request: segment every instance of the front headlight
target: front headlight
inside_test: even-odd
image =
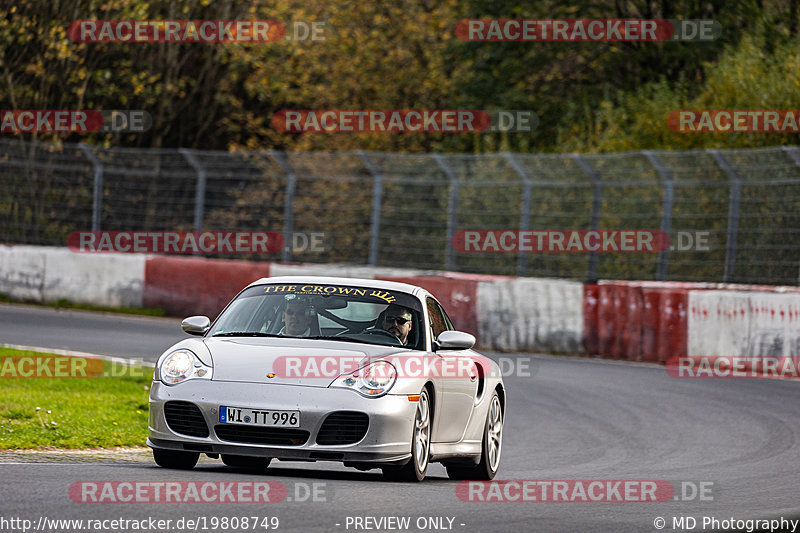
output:
[[[353,373],[340,376],[333,381],[329,386],[330,387],[351,389],[366,397],[379,397],[388,393],[395,383],[397,378],[397,373],[395,367],[391,364],[385,361],[380,361],[370,364]]]
[[[172,385],[180,383],[189,379],[211,379],[212,373],[212,368],[202,363],[193,352],[187,349],[179,349],[165,357],[157,369],[155,379],[160,379],[165,385]]]

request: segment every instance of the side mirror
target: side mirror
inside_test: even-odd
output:
[[[193,316],[186,318],[182,321],[181,326],[184,332],[193,335],[201,336],[205,334],[210,327],[210,319],[205,316]]]
[[[436,349],[457,349],[455,350],[469,349],[473,347],[476,341],[475,337],[468,333],[460,331],[443,331],[438,337],[436,341]]]

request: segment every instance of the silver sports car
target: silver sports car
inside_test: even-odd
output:
[[[506,394],[498,365],[472,350],[474,336],[455,330],[441,305],[423,288],[401,283],[347,278],[280,277],[259,279],[240,292],[213,322],[201,315],[184,319],[183,330],[197,337],[184,339],[163,353],[157,363],[150,395],[148,446],[152,447],[155,461],[162,467],[188,469],[194,467],[201,452],[230,466],[258,470],[266,469],[272,459],[295,461],[336,461],[361,470],[381,468],[386,479],[422,481],[431,461],[443,463],[451,479],[493,479],[500,463]]]

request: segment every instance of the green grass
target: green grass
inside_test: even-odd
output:
[[[59,309],[61,308],[82,310],[136,315],[153,316],[159,317],[166,316],[165,310],[158,308],[137,308],[123,307],[119,308],[93,305],[92,304],[76,303],[66,299],[60,299],[55,302],[40,302],[28,300],[21,300],[12,298],[4,294],[0,293],[0,303],[19,303]]]
[[[143,446],[147,435],[148,405],[149,390],[153,371],[146,367],[123,367],[104,362],[104,377],[86,378],[0,378],[0,449],[27,449],[49,447],[76,449],[83,448],[106,448],[118,446]],[[41,357],[51,355],[28,351],[0,348],[0,359],[12,356]]]

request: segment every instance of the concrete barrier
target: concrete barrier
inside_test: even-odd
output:
[[[80,302],[103,306],[118,307],[141,307],[144,284],[144,273],[145,257],[141,255],[104,253],[98,254],[78,254],[62,248],[47,249],[45,256],[45,277],[43,289],[43,300],[48,301],[56,301],[62,298],[75,302]]]
[[[691,355],[749,356],[755,357],[773,355],[800,357],[800,290],[794,287],[756,286],[706,283],[602,281],[584,288],[585,311],[592,314],[585,322],[584,343],[588,354],[638,361],[665,362],[672,357]]]
[[[703,292],[692,292],[689,297],[691,319],[689,324],[688,345],[688,355],[768,357],[800,356],[800,293],[724,291],[707,291]]]
[[[658,341],[660,333],[661,323],[661,290],[647,287],[642,287],[643,301],[641,328],[641,360],[648,362],[655,362],[659,360],[658,351]]]
[[[47,248],[30,246],[15,246],[1,245],[0,250],[0,293],[16,299],[39,302],[43,301],[43,290],[45,274],[45,255]]]
[[[78,254],[65,248],[0,245],[0,293],[22,300],[53,301],[64,298],[77,302],[116,307],[160,307],[173,316],[204,314],[213,317],[246,285],[261,277],[292,275],[349,277],[395,280],[425,287],[441,301],[457,328],[476,335],[481,349],[514,352],[583,353],[636,361],[664,362],[672,357],[706,355],[762,357],[769,356],[800,358],[800,288],[703,283],[606,281],[589,284],[565,280],[509,277],[368,267],[356,265],[280,264],[174,256],[145,256],[134,254]]]
[[[423,274],[426,272],[421,270],[365,266],[359,265],[337,264],[287,264],[273,263],[271,269],[271,275],[276,277],[279,276],[321,276],[374,279],[376,275],[385,276],[395,276],[397,277]]]
[[[617,342],[617,333],[615,327],[615,312],[616,314],[615,290],[616,286],[609,283],[598,284],[597,335],[597,354],[605,358],[611,358],[616,350],[615,349]]]
[[[587,283],[583,285],[583,315],[584,319],[583,328],[583,352],[590,355],[595,355],[600,353],[598,333],[599,329],[598,319],[599,297],[599,285],[596,283]]]
[[[643,289],[639,284],[633,283],[629,283],[625,289],[626,297],[625,301],[626,309],[624,323],[619,326],[622,328],[622,357],[628,360],[635,361],[642,361],[644,357],[643,350],[643,338],[644,328],[643,324],[644,316],[644,298]]]
[[[590,301],[586,305],[595,316],[586,323],[586,327],[595,327],[597,331],[586,331],[583,336],[591,341],[593,350],[586,353],[613,359],[623,359],[635,361],[665,361],[672,355],[685,354],[688,322],[687,309],[687,293],[692,284],[664,282],[601,281],[584,293],[591,298],[596,291],[596,303]]]
[[[672,357],[681,357],[687,355],[688,305],[688,289],[664,289],[659,300],[659,306],[660,322],[657,340],[657,353],[659,362],[665,362]]]
[[[522,278],[506,280],[484,281],[478,283],[477,300],[478,329],[482,349],[505,351],[576,353],[582,352],[583,332],[583,284],[579,282],[553,279]]]
[[[17,299],[42,302],[66,299],[74,302],[113,307],[142,307],[145,256],[129,254],[76,254],[65,248],[25,246],[0,246],[0,292]]]
[[[234,296],[247,285],[260,278],[271,276],[271,264],[245,261],[168,256],[148,256],[146,263],[144,278],[145,286],[143,301],[146,307],[160,307],[172,316],[206,315],[213,319]]]

